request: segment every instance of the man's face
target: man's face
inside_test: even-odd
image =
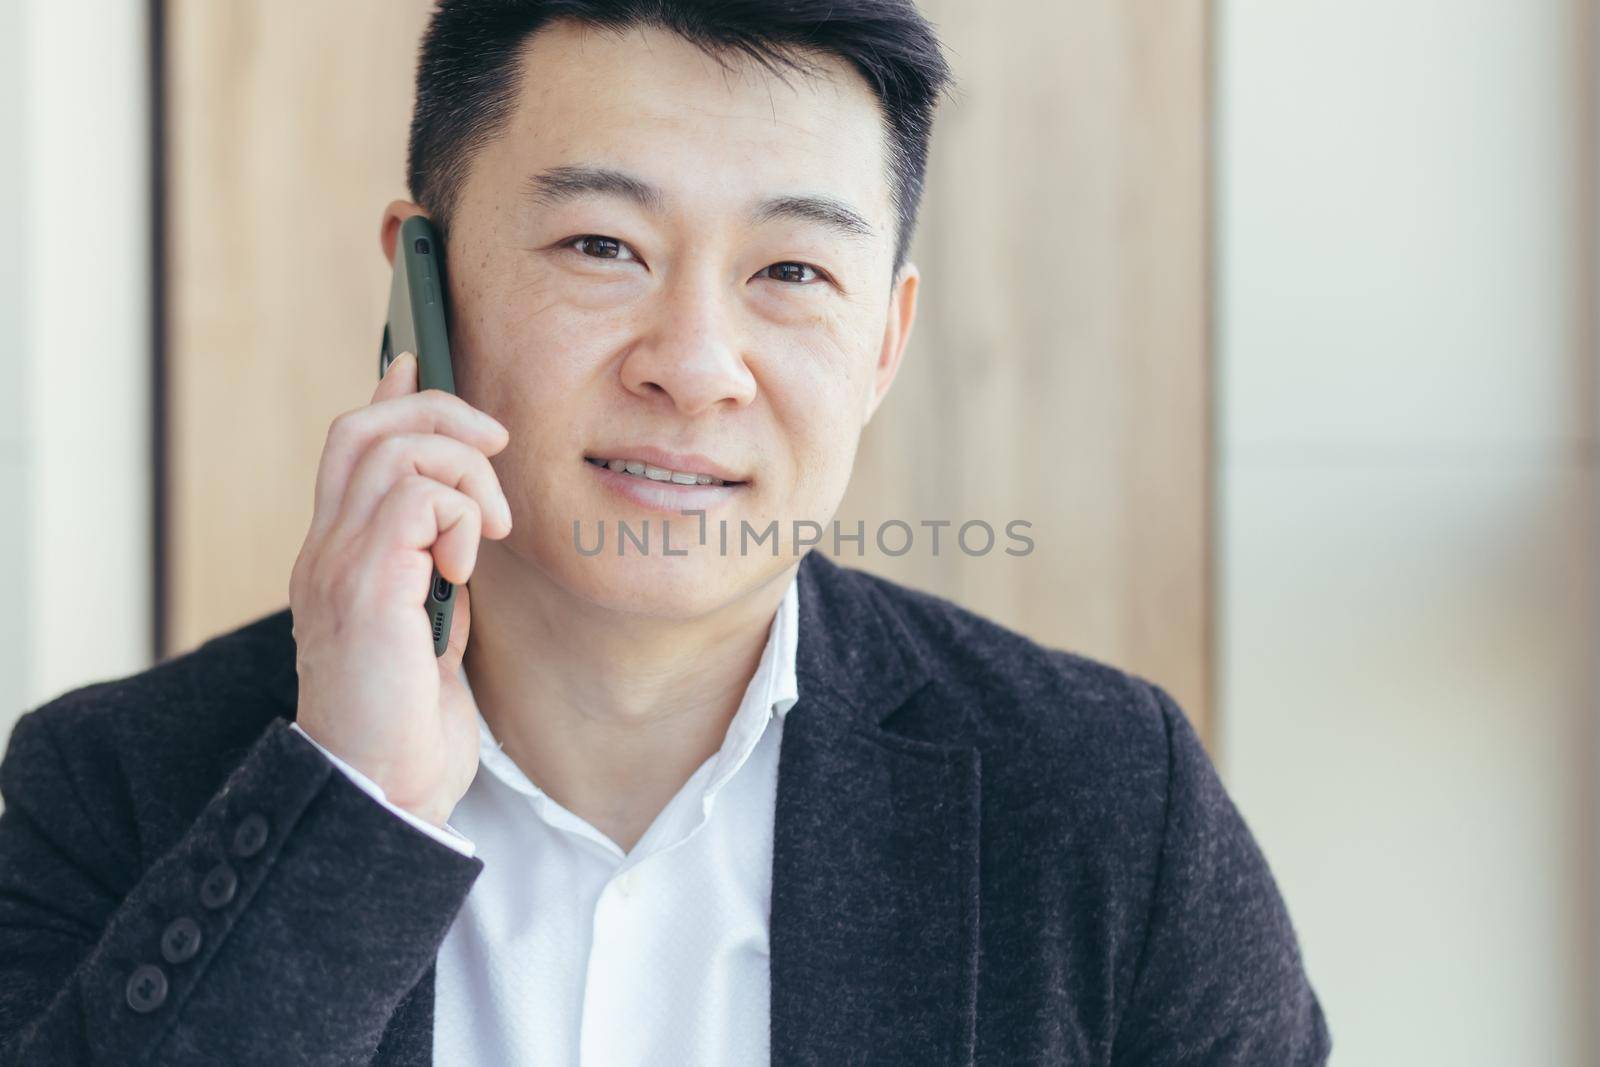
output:
[[[482,542],[481,554],[512,552],[554,583],[612,610],[683,619],[709,612],[763,586],[797,561],[790,535],[796,518],[828,527],[847,486],[861,429],[892,381],[915,311],[916,271],[909,266],[889,293],[894,235],[883,122],[871,89],[844,63],[829,62],[826,81],[789,74],[789,84],[750,64],[732,73],[676,34],[635,29],[622,36],[558,22],[530,40],[514,112],[503,134],[478,152],[452,218],[449,239],[452,351],[459,394],[508,426],[511,443],[492,460],[515,515],[514,533],[503,542]],[[764,201],[786,197],[826,197],[849,208],[870,231],[862,234],[789,211],[753,214]],[[655,208],[626,195],[575,188],[594,169],[620,172],[660,191]],[[598,465],[597,460],[643,460],[684,477],[663,482]],[[740,485],[680,484],[690,474],[717,474]],[[619,523],[649,538],[648,555],[620,537]],[[777,519],[779,543],[753,541]],[[741,552],[742,522],[753,534]],[[663,553],[664,523],[674,555]]]

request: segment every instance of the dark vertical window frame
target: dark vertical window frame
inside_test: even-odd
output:
[[[150,187],[150,215],[151,387],[152,527],[152,586],[151,605],[152,663],[165,658],[169,647],[167,503],[169,495],[168,477],[167,300],[167,149],[166,0],[148,0]]]

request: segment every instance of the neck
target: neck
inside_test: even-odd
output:
[[[628,851],[697,768],[718,751],[763,653],[774,616],[795,568],[713,612],[691,619],[670,619],[613,611],[570,593],[501,544],[484,540],[471,584],[471,626],[464,666],[481,713],[505,752],[539,788]]]

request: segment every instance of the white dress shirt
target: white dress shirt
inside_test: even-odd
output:
[[[772,624],[762,656],[719,750],[696,770],[628,853],[595,827],[551,799],[501,750],[480,714],[479,772],[443,830],[388,803],[380,786],[323,749],[337,767],[395,814],[452,848],[481,857],[486,864],[440,948],[435,988],[434,1063],[447,1065],[518,1064],[600,1067],[653,1064],[750,1065],[769,1062],[769,933],[772,855],[778,761],[783,718],[799,697],[795,666],[798,637],[798,586],[792,578]]]

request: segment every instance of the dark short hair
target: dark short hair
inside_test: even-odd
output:
[[[562,18],[616,31],[643,25],[674,31],[729,68],[728,56],[752,59],[781,78],[785,68],[807,73],[813,68],[806,60],[819,53],[840,58],[854,66],[877,96],[886,123],[890,191],[897,224],[892,276],[898,274],[906,259],[921,198],[934,110],[954,82],[933,28],[909,0],[440,0],[426,29],[417,71],[415,108],[410,131],[408,177],[412,199],[430,211],[441,230],[447,230],[474,154],[503,130],[517,96],[521,51],[527,40],[551,21]]]

